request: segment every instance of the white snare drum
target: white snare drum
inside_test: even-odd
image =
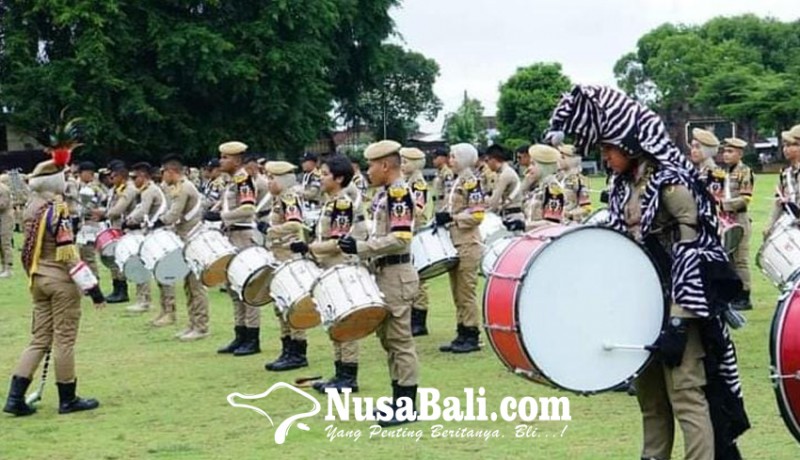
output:
[[[514,373],[534,381],[583,394],[590,394],[615,389],[635,379],[649,362],[651,354],[645,347],[656,342],[666,321],[668,310],[662,289],[661,278],[655,264],[641,246],[625,235],[610,229],[598,227],[552,225],[532,231],[514,240],[499,258],[487,280],[483,302],[487,335],[498,357]],[[619,280],[636,280],[622,289],[609,288],[619,285]],[[575,280],[580,280],[581,288],[575,289]]]
[[[314,302],[331,339],[340,342],[357,340],[373,333],[384,320],[388,313],[383,297],[373,277],[365,267],[359,265],[341,264],[330,268],[320,274],[312,289]]]
[[[227,268],[227,277],[233,291],[237,293],[240,299],[249,305],[257,307],[263,306],[271,301],[270,292],[270,285],[273,275],[279,264],[273,253],[263,247],[254,246],[242,250],[231,260]]]
[[[413,264],[418,273],[420,280],[430,279],[450,271],[458,262],[458,254],[452,242],[449,231],[442,227],[429,226],[421,229],[413,236],[410,247]]]
[[[719,224],[721,241],[728,255],[731,256],[738,248],[744,236],[744,228],[734,220],[732,218],[722,217],[719,220]]]
[[[93,245],[95,242],[99,234],[108,228],[107,224],[98,222],[94,222],[90,223],[84,223],[80,228],[76,236],[76,243],[79,245]]]
[[[610,214],[607,208],[603,208],[593,212],[583,220],[582,224],[587,225],[604,226],[608,224],[610,219]]]
[[[115,247],[115,263],[125,275],[126,279],[136,284],[140,284],[148,282],[151,276],[150,272],[145,266],[139,255],[140,248],[145,238],[144,235],[138,232],[125,234],[118,242]]]
[[[184,279],[190,270],[183,256],[184,243],[174,232],[164,229],[159,229],[146,236],[141,246],[139,254],[146,268],[152,271],[155,278],[161,285],[173,285],[178,281]]]
[[[322,207],[308,207],[303,210],[303,220],[305,225],[311,229],[314,230],[321,215],[322,211]]]
[[[192,271],[205,286],[212,287],[224,283],[227,279],[226,269],[229,263],[238,250],[220,231],[206,228],[201,228],[191,234],[183,250],[184,257]]]
[[[275,272],[270,287],[270,295],[274,299],[276,308],[293,328],[300,329],[307,329],[319,325],[322,321],[311,296],[311,288],[322,271],[316,264],[306,259],[298,259],[283,263]]]
[[[481,240],[485,245],[489,245],[495,241],[501,238],[512,235],[512,233],[505,228],[502,218],[496,214],[487,212],[484,217],[479,227],[479,231]]]
[[[495,264],[501,255],[505,250],[518,236],[507,236],[494,241],[489,245],[485,246],[483,252],[481,262],[481,273],[484,277],[488,277],[492,272]]]
[[[800,230],[794,224],[795,218],[789,214],[784,213],[771,228],[765,240],[756,257],[757,264],[762,271],[776,286],[781,287],[791,279],[793,274],[800,268]]]

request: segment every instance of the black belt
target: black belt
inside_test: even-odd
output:
[[[379,268],[407,263],[411,262],[411,258],[410,254],[404,254],[400,255],[393,255],[385,256],[375,260],[375,266]]]
[[[359,215],[355,218],[355,222],[364,222],[366,220],[364,215],[362,214],[363,215]]]
[[[503,215],[513,214],[518,213],[522,213],[522,208],[520,207],[514,207],[512,208],[504,209],[502,212]]]
[[[227,230],[231,232],[240,231],[251,230],[255,230],[257,229],[253,227],[233,226],[232,226],[227,228]]]

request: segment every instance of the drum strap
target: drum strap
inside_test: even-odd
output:
[[[256,207],[256,211],[257,213],[261,212],[261,211],[272,198],[272,194],[271,193],[267,193],[257,205]]]
[[[184,215],[182,221],[187,222],[193,220],[199,213],[203,206],[203,201],[200,199],[198,199],[196,204],[195,205],[189,212]]]

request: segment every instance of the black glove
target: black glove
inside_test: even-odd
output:
[[[137,230],[141,228],[138,224],[134,224],[127,221],[124,221],[121,226],[123,231],[124,230]]]
[[[305,254],[309,252],[309,248],[307,244],[305,242],[299,241],[295,241],[297,242],[292,242],[290,245],[290,250],[294,253]]]
[[[603,190],[600,194],[600,202],[606,204],[608,204],[609,200],[609,194],[607,190]]]
[[[260,219],[265,217],[269,215],[271,212],[271,210],[267,209],[269,210],[264,210],[260,211],[257,213],[257,217]]]
[[[204,214],[204,220],[211,222],[216,222],[221,221],[221,219],[220,212],[214,211],[206,211]]]
[[[71,219],[72,229],[73,227],[73,232],[78,232],[80,228],[80,222],[81,222],[80,218],[76,217],[74,217]]]
[[[525,230],[525,222],[521,220],[517,219],[513,219],[511,220],[504,220],[503,225],[510,231],[518,231]]]
[[[437,225],[442,226],[443,226],[453,221],[451,214],[446,212],[437,212],[435,215],[435,220]]]
[[[87,292],[87,293],[91,298],[94,305],[102,303],[106,300],[105,299],[100,288],[98,284]]]
[[[155,230],[161,228],[165,226],[164,222],[163,222],[159,219],[157,219],[152,225],[152,229]]]
[[[259,232],[266,235],[269,228],[269,224],[263,221],[259,221],[256,223],[256,227]]]
[[[687,343],[688,339],[687,319],[675,317],[671,317],[666,328],[661,334],[656,342],[656,350],[661,359],[666,366],[672,368],[680,366]]]
[[[338,246],[344,253],[349,254],[357,254],[357,243],[355,239],[351,236],[344,236],[338,240]]]

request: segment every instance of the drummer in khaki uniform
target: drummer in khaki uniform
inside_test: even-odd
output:
[[[775,202],[769,223],[764,230],[764,238],[768,236],[770,230],[777,220],[788,210],[792,210],[796,218],[800,213],[800,125],[796,125],[787,131],[783,131],[781,135],[783,155],[788,164],[780,173]]]
[[[389,373],[393,386],[392,407],[406,414],[414,410],[418,381],[418,361],[414,339],[411,335],[410,319],[411,303],[417,295],[419,278],[411,263],[410,248],[414,223],[414,208],[413,193],[402,178],[400,144],[394,141],[384,140],[369,145],[363,154],[369,162],[368,172],[370,183],[380,188],[373,201],[374,217],[373,228],[368,241],[358,241],[352,236],[340,237],[338,244],[344,253],[357,254],[363,259],[371,257],[378,287],[383,294],[389,313],[376,332],[388,357]],[[377,422],[382,426],[391,426],[409,422],[398,418],[398,411],[395,409],[393,418]],[[384,413],[381,418],[387,418]]]
[[[503,222],[509,231],[532,230],[543,226],[562,223],[564,216],[566,197],[563,184],[559,182],[556,175],[561,154],[557,149],[548,145],[537,144],[530,146],[529,153],[531,163],[527,171],[526,179],[523,183],[537,184],[530,196],[529,203],[524,210],[526,219],[524,221],[507,219]]]
[[[479,153],[479,157],[474,169],[476,171],[476,175],[481,185],[482,190],[488,193],[493,190],[498,175],[490,168],[486,162],[488,158],[487,151],[481,150]]]
[[[193,183],[184,176],[182,163],[178,155],[166,157],[163,161],[163,179],[168,188],[170,196],[168,210],[154,223],[154,229],[163,226],[172,226],[177,234],[184,242],[188,242],[190,232],[200,224],[203,213],[202,197]],[[187,303],[188,327],[174,336],[182,341],[193,341],[202,339],[208,336],[209,304],[207,290],[191,270],[184,280],[184,291]]]
[[[265,234],[269,221],[268,217],[271,209],[271,195],[268,188],[268,181],[266,177],[262,172],[262,166],[259,162],[260,160],[257,155],[251,154],[246,157],[245,162],[245,168],[253,180],[256,192],[256,216],[258,231]]]
[[[107,199],[105,190],[95,179],[96,165],[89,161],[79,163],[79,176],[80,224],[78,239],[81,259],[89,265],[95,275],[99,280],[99,274],[96,259],[95,239],[100,230],[101,226],[92,216],[92,211],[101,206]]]
[[[350,262],[358,263],[358,258],[344,254],[338,246],[338,240],[348,234],[360,241],[366,240],[367,232],[362,213],[345,191],[351,184],[353,173],[349,160],[344,155],[333,155],[324,161],[321,168],[321,191],[330,198],[322,207],[322,213],[317,225],[315,240],[309,244],[299,241],[291,243],[290,248],[294,253],[305,254],[310,253],[323,270],[334,266]],[[349,389],[355,393],[359,390],[357,381],[358,369],[359,345],[358,341],[338,342],[333,340],[335,375],[331,380],[314,383],[312,387],[323,394],[328,387],[339,391]]]
[[[732,261],[743,284],[744,289],[740,299],[732,302],[732,308],[739,310],[752,310],[752,305],[750,297],[751,287],[751,280],[749,266],[749,242],[752,230],[748,209],[753,194],[754,178],[752,171],[741,161],[747,142],[737,138],[728,138],[724,140],[723,157],[727,170],[726,184],[720,206],[723,213],[728,213],[731,219],[743,227],[744,234],[738,247],[732,255]]]
[[[137,204],[133,211],[126,218],[124,228],[134,232],[149,231],[161,215],[166,211],[168,206],[166,198],[160,186],[153,183],[151,177],[153,168],[149,163],[143,162],[133,165],[134,176],[134,183],[138,191]],[[161,312],[157,318],[151,324],[158,327],[174,324],[175,320],[175,293],[174,286],[159,284]],[[142,313],[150,310],[151,296],[150,281],[136,285],[137,303],[125,309],[133,313]]]
[[[522,145],[516,149],[517,166],[517,170],[520,180],[524,180],[527,174],[527,171],[530,165],[530,158],[529,151],[530,145]]]
[[[121,229],[125,218],[136,207],[136,187],[129,178],[127,166],[121,161],[114,161],[109,165],[111,172],[110,179],[113,186],[107,208],[97,208],[92,213],[95,220],[108,219],[111,227]],[[120,303],[129,301],[127,282],[123,273],[112,258],[108,260],[100,258],[111,272],[114,290],[105,301],[109,303]]]
[[[307,152],[302,156],[301,165],[303,172],[301,183],[303,193],[302,197],[307,206],[317,207],[322,200],[322,196],[320,186],[320,180],[321,174],[317,165],[318,161],[318,155],[311,152]]]
[[[305,241],[302,207],[302,200],[299,194],[295,192],[296,178],[294,171],[296,167],[290,163],[282,161],[272,161],[266,163],[265,168],[268,175],[270,193],[275,197],[270,215],[270,225],[266,236],[267,244],[279,262],[289,261],[293,255],[290,247],[293,242]],[[292,328],[282,315],[278,313],[278,319],[280,326],[282,349],[281,353],[277,359],[264,365],[267,371],[285,371],[308,366],[306,354],[307,348],[306,331]]]
[[[19,416],[26,416],[35,412],[35,408],[26,404],[25,395],[33,375],[47,351],[52,348],[56,383],[59,395],[59,414],[65,414],[98,408],[98,400],[81,398],[76,395],[75,353],[74,348],[77,338],[81,313],[81,290],[90,295],[96,308],[105,308],[103,296],[96,279],[87,265],[81,265],[68,208],[62,197],[66,184],[63,170],[52,159],[37,165],[30,177],[31,198],[25,211],[25,240],[22,258],[33,303],[31,339],[14,372],[4,411]]]
[[[221,170],[219,159],[214,158],[209,161],[207,165],[209,179],[206,188],[203,192],[205,199],[204,203],[206,210],[219,211],[224,193],[229,181],[229,175]]]
[[[522,208],[522,203],[521,182],[518,176],[511,166],[507,163],[508,157],[506,151],[502,146],[495,144],[487,148],[487,165],[496,173],[497,177],[495,184],[487,201],[487,210],[496,214],[504,219],[524,219]]]
[[[220,211],[206,211],[204,219],[208,221],[222,221],[226,235],[234,246],[240,250],[254,246],[256,233],[255,215],[256,197],[255,186],[252,179],[243,166],[243,155],[247,149],[247,145],[237,141],[225,142],[219,146],[221,171],[232,176],[232,180],[225,190],[221,200]],[[235,337],[230,343],[219,349],[218,353],[242,356],[260,353],[260,309],[245,304],[228,284],[227,290],[234,307],[234,327]]]
[[[4,173],[0,182],[0,260],[2,271],[0,271],[0,278],[7,278],[11,277],[11,269],[13,257],[12,243],[14,224],[13,202],[11,191],[7,184],[8,175]]]
[[[436,175],[433,181],[432,188],[432,195],[434,206],[434,212],[438,212],[444,210],[447,205],[447,198],[455,178],[455,176],[449,166],[449,150],[442,148],[434,150],[433,157],[433,164],[437,171]]]
[[[447,199],[447,207],[435,215],[436,225],[449,228],[451,238],[459,257],[459,262],[449,273],[451,291],[456,308],[457,336],[451,343],[440,346],[439,350],[443,352],[464,353],[479,351],[480,322],[476,295],[478,271],[482,254],[479,226],[483,220],[485,211],[484,194],[480,182],[474,174],[472,168],[477,160],[477,150],[470,144],[462,143],[451,146],[450,157],[450,164],[457,176]]]
[[[582,158],[576,154],[573,145],[563,144],[557,148],[561,155],[559,162],[559,170],[556,174],[557,178],[563,185],[565,195],[564,220],[567,223],[580,223],[591,214],[592,210],[588,179],[582,173]]]
[[[695,127],[692,131],[692,139],[690,145],[690,159],[697,169],[699,175],[713,196],[718,200],[721,196],[725,174],[723,170],[717,166],[714,157],[718,154],[720,143],[718,139],[712,132]]]
[[[415,232],[427,225],[428,187],[422,173],[425,163],[425,154],[417,148],[402,148],[399,153],[401,157],[401,168],[406,180],[414,195],[415,211]],[[412,303],[411,320],[412,336],[423,336],[428,335],[426,323],[429,301],[427,282],[420,280],[418,295]]]

